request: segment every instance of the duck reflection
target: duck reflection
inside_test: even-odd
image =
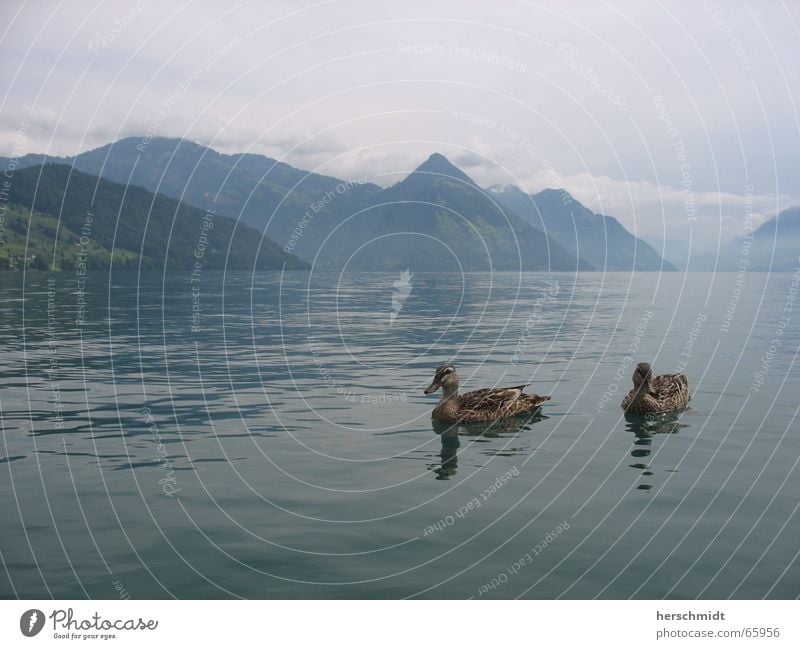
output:
[[[443,429],[435,432],[441,436],[441,450],[440,454],[441,462],[438,466],[433,468],[437,480],[446,480],[457,473],[458,463],[458,449],[460,445],[460,441],[457,424],[438,424],[433,427]]]
[[[628,466],[640,471],[642,476],[652,476],[653,472],[648,464],[641,460],[651,455],[651,448],[654,434],[677,434],[680,430],[690,425],[680,422],[683,411],[677,411],[666,413],[653,413],[641,414],[625,413],[626,430],[633,433],[635,437],[634,444],[631,454],[638,461]],[[643,483],[638,485],[636,489],[648,491],[653,488],[653,484]]]
[[[494,438],[512,437],[524,430],[530,430],[534,423],[548,418],[538,412],[533,414],[489,422],[471,423],[448,423],[436,421],[432,421],[434,433],[440,436],[441,441],[440,462],[429,467],[436,475],[436,480],[446,480],[457,473],[458,465],[458,450],[461,444],[460,440],[462,436],[486,440]],[[497,455],[514,454],[513,452],[505,453],[497,451]]]

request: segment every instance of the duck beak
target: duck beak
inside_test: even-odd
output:
[[[434,381],[424,390],[424,394],[428,395],[433,393],[441,387],[441,383],[434,379]]]

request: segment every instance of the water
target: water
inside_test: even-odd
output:
[[[187,275],[88,276],[83,297],[74,274],[28,274],[0,274],[2,368],[0,473],[2,513],[0,592],[3,597],[262,598],[793,598],[800,597],[798,367],[800,312],[787,299],[792,290],[792,274],[731,274],[585,274],[413,275],[407,283],[395,275],[205,274],[193,285]],[[429,421],[435,398],[421,393],[442,360],[455,362],[465,389],[532,382],[531,390],[554,396],[538,418],[444,431]],[[634,361],[650,360],[656,373],[683,370],[694,392],[690,409],[677,419],[626,422],[618,405],[629,386]]]

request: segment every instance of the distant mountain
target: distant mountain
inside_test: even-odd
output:
[[[784,210],[775,217],[762,224],[754,233],[754,238],[757,243],[767,243],[771,245],[773,241],[777,241],[779,247],[786,240],[790,240],[793,242],[800,240],[800,207],[795,207]],[[800,250],[793,251],[800,254]]]
[[[439,153],[432,155],[402,181],[372,196],[369,206],[360,213],[349,216],[330,233],[319,257],[323,265],[368,270],[401,270],[444,272],[503,270],[592,270],[591,265],[575,257],[519,216],[497,204],[489,194]]]
[[[302,257],[312,257],[324,237],[339,220],[339,215],[352,213],[366,206],[371,196],[381,189],[374,184],[352,182],[299,170],[279,161],[257,154],[226,155],[204,146],[183,139],[130,137],[69,158],[47,158],[47,161],[68,164],[83,172],[120,183],[138,185],[151,191],[175,198],[193,206],[242,221],[254,227],[282,245],[286,245],[306,214],[312,215],[316,225],[304,229],[302,238],[296,241],[294,251]],[[43,163],[44,156],[36,154],[20,157],[18,165],[22,167]]]
[[[752,233],[752,240],[740,236],[726,244],[720,249],[719,254],[709,254],[696,256],[691,261],[690,270],[701,270],[736,271],[742,270],[755,271],[795,271],[800,265],[800,206],[785,210],[763,224]]]
[[[290,251],[324,268],[371,270],[489,270],[575,270],[675,270],[651,246],[633,236],[613,217],[594,214],[562,190],[548,190],[531,196],[515,188],[487,192],[440,154],[433,154],[404,180],[386,190],[367,182],[348,182],[336,178],[307,172],[255,153],[226,155],[187,140],[163,138],[127,138],[70,158],[57,159],[82,171],[121,183],[138,185],[204,209],[245,222]],[[42,163],[43,155],[26,155],[17,162],[22,166]]]
[[[85,251],[85,262],[90,269],[108,268],[111,264],[118,269],[193,269],[198,261],[203,269],[249,270],[254,269],[306,269],[308,265],[249,227],[222,216],[208,217],[206,212],[162,195],[154,194],[140,187],[123,185],[76,171],[65,165],[48,164],[15,170],[8,194],[3,242],[0,246],[0,269],[27,267],[45,269],[54,261],[56,270],[68,270],[76,267],[81,249]],[[85,234],[85,246],[79,245]]]
[[[84,171],[126,184],[131,183],[178,198],[194,206],[246,221],[288,249],[324,268],[351,268],[361,270],[496,270],[592,270],[592,265],[575,257],[523,219],[494,203],[491,197],[441,154],[434,154],[403,181],[385,190],[369,183],[355,183],[301,171],[261,155],[225,155],[186,140],[128,138],[70,158],[58,159]],[[43,156],[24,156],[18,165],[41,163]]]
[[[446,186],[457,188],[464,186],[478,187],[476,183],[465,173],[453,164],[443,155],[439,153],[432,153],[429,158],[416,168],[414,172],[395,186],[404,187],[407,191],[424,190],[432,185],[442,188]]]
[[[690,248],[688,239],[659,239],[655,237],[647,237],[646,242],[657,251],[660,251],[663,258],[671,263],[677,268],[682,270],[686,269],[690,255]]]
[[[543,230],[546,234],[572,254],[588,261],[598,270],[617,271],[675,271],[675,266],[661,257],[650,245],[632,234],[613,217],[596,214],[581,204],[565,191],[548,189],[533,195],[528,194],[516,187],[509,186],[502,188],[492,188],[492,194],[498,201],[524,218],[532,225]]]

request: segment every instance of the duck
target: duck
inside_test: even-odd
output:
[[[503,419],[537,411],[552,397],[523,392],[527,384],[511,387],[481,389],[458,395],[459,378],[453,363],[446,362],[437,367],[432,383],[423,391],[426,395],[431,394],[442,388],[443,396],[432,412],[432,419],[436,421],[454,423],[484,422]]]
[[[632,377],[634,385],[633,389],[625,397],[621,405],[626,412],[632,414],[663,413],[686,409],[691,397],[688,380],[684,374],[668,374],[652,377],[651,364],[643,362],[637,364]]]

